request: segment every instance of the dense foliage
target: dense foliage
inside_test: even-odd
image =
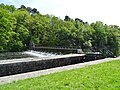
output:
[[[69,17],[70,16],[65,16],[65,19],[63,20],[58,18],[58,17],[51,15],[43,15],[39,13],[36,8],[26,7],[23,5],[21,5],[21,7],[17,9],[14,6],[10,5],[11,6],[8,5],[0,4],[0,52],[11,51],[19,51],[24,50],[28,48],[30,42],[32,41],[34,42],[36,46],[40,46],[61,47],[78,47],[89,51],[90,50],[94,50],[99,51],[104,53],[104,55],[112,54],[116,55],[120,55],[120,30],[119,26],[113,25],[107,25],[99,21],[95,22],[96,23],[88,24],[87,22],[83,22],[81,19],[77,18],[74,20]]]

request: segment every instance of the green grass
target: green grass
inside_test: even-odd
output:
[[[120,90],[120,60],[115,60],[117,61],[112,61],[96,65],[92,66],[86,66],[88,67],[72,70],[66,71],[52,74],[48,75],[42,76],[35,78],[23,80],[17,81],[19,82],[15,82],[8,84],[7,84],[0,86],[0,90]]]

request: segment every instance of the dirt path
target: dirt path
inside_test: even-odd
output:
[[[75,69],[78,68],[82,68],[86,66],[91,65],[97,64],[110,61],[112,60],[116,60],[120,59],[120,57],[116,57],[118,58],[107,58],[94,61],[93,61],[82,63],[71,65],[65,66],[54,68],[43,70],[36,71],[32,72],[25,73],[13,75],[8,76],[0,77],[0,85],[8,83],[19,80],[21,80],[29,78],[37,77],[43,75],[49,74],[57,72],[61,72],[67,70]]]

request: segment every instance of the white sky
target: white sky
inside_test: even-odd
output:
[[[83,20],[84,21],[88,21],[90,23],[98,21],[101,21],[109,25],[111,24],[118,25],[120,26],[120,0],[0,0],[0,2],[2,2],[6,4],[11,4],[17,6],[15,7],[20,7],[21,5],[25,5],[26,7],[30,6],[28,7],[37,8],[40,12],[42,14],[52,14],[63,19],[64,19],[65,15],[67,15],[73,19],[75,18],[79,18]]]

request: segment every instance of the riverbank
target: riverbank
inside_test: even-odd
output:
[[[116,57],[118,58],[107,58],[94,61],[93,61],[82,63],[71,65],[60,67],[54,68],[43,70],[42,70],[31,72],[20,74],[12,75],[10,76],[0,77],[0,82],[1,86],[3,84],[9,83],[14,81],[23,80],[24,79],[37,77],[43,75],[50,74],[58,72],[61,72],[66,70],[70,70],[74,69],[81,68],[91,65],[99,64],[105,62],[116,60],[120,60],[120,57]]]

